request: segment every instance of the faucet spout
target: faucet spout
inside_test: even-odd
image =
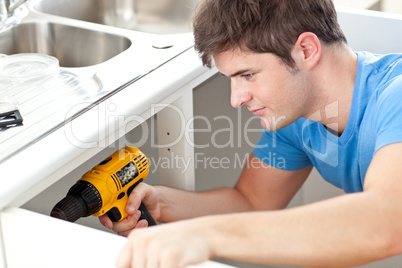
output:
[[[8,14],[11,15],[13,14],[16,9],[27,1],[28,0],[18,0],[11,6],[10,0],[6,0],[6,2],[9,2],[8,6],[9,6],[8,10]]]
[[[0,14],[1,20],[5,19],[12,16],[15,10],[20,6],[26,2],[28,0],[16,0],[15,2],[11,0],[0,0]]]

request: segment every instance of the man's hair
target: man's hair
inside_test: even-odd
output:
[[[256,53],[272,53],[280,57],[285,64],[293,68],[295,64],[290,52],[301,33],[306,32],[311,32],[317,35],[321,42],[328,44],[347,42],[345,37],[338,23],[336,11],[332,0],[202,0],[197,7],[193,22],[195,48],[199,53],[204,65],[211,67],[212,56],[217,53],[221,53],[235,48]]]

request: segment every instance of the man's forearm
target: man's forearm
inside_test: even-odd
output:
[[[167,187],[161,186],[155,186],[160,194],[161,213],[160,222],[170,222],[209,215],[249,211],[253,209],[250,204],[239,191],[234,188],[222,188],[214,190],[202,192],[191,192]]]
[[[389,218],[395,217],[387,212],[381,210],[381,204],[362,193],[344,196],[288,210],[268,212],[257,212],[245,213],[203,218],[205,227],[214,231],[211,236],[214,256],[246,262],[314,267],[353,266],[388,257],[396,253],[394,248],[392,235],[396,235],[393,231],[397,229]]]

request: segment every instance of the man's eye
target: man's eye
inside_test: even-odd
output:
[[[252,78],[254,78],[252,77],[256,74],[253,73],[249,73],[251,74],[247,74],[241,75],[248,80],[250,80]]]

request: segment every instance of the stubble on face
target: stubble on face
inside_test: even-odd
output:
[[[309,107],[309,100],[311,92],[307,88],[305,78],[303,72],[296,66],[290,66],[286,64],[278,57],[270,53],[260,53],[244,52],[237,50],[232,51],[228,51],[214,57],[217,66],[221,73],[227,76],[240,70],[251,70],[248,72],[253,72],[253,70],[258,70],[254,79],[256,80],[249,81],[235,82],[241,84],[241,90],[245,90],[252,96],[251,100],[244,103],[251,110],[265,108],[264,112],[260,114],[261,124],[263,128],[269,131],[276,131],[289,125],[305,115]],[[240,79],[237,77],[231,77],[231,79]]]
[[[269,110],[261,116],[261,124],[263,128],[269,131],[277,131],[290,125],[302,117],[306,117],[311,109],[316,97],[312,86],[307,83],[304,74],[299,70],[297,66],[291,67],[282,62],[283,66],[282,66],[285,70],[285,75],[280,78],[285,81],[283,84],[283,90],[282,94],[276,94],[276,102],[280,104],[280,105],[275,106],[276,110]],[[277,91],[281,91],[280,87]]]

